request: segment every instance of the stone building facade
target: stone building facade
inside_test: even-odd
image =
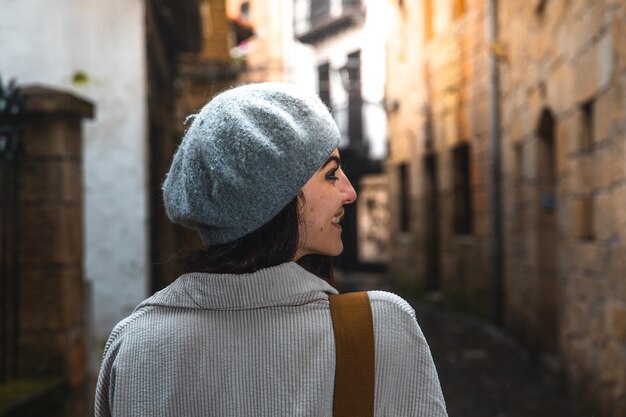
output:
[[[150,292],[154,292],[170,284],[180,274],[185,254],[204,246],[196,232],[181,225],[170,223],[163,207],[161,186],[173,158],[174,154],[184,135],[187,117],[198,112],[213,96],[235,84],[241,69],[233,60],[230,53],[239,38],[252,35],[250,28],[240,22],[228,18],[226,2],[222,0],[201,0],[197,2],[185,2],[182,8],[176,0],[150,1],[148,11],[148,66],[150,117],[149,130],[151,218],[150,236],[151,268]]]
[[[389,180],[392,241],[392,259],[390,266],[400,284],[409,288],[443,289],[452,297],[464,296],[463,302],[486,315],[490,309],[489,255],[488,178],[489,121],[488,116],[488,46],[486,38],[486,7],[481,3],[468,4],[458,1],[432,1],[410,2],[391,2],[387,50],[388,75],[386,89],[386,104],[389,121],[389,153],[386,170]]]
[[[506,60],[502,65],[502,145],[504,164],[507,245],[506,252],[507,322],[530,343],[561,354],[563,370],[577,392],[585,395],[592,406],[615,416],[626,414],[626,47],[626,4],[622,1],[587,1],[557,2],[535,1],[517,4],[501,2],[499,19]]]
[[[88,289],[83,272],[83,152],[82,121],[94,117],[94,105],[65,92],[37,86],[21,88],[25,103],[22,110],[7,118],[8,111],[20,100],[2,95],[0,147],[0,197],[2,216],[0,223],[0,324],[0,415],[21,415],[78,416],[88,414],[90,398],[86,393],[89,375],[87,366],[89,329]]]
[[[289,65],[289,61],[293,54],[289,54],[288,50],[293,48],[293,30],[290,23],[291,7],[291,2],[279,0],[264,1],[244,0],[226,0],[227,14],[231,20],[236,21],[243,25],[248,25],[252,31],[252,36],[234,45],[232,51],[232,57],[243,65],[242,71],[239,75],[239,82],[287,81],[292,69]]]
[[[582,398],[587,407],[599,415],[626,416],[626,47],[626,4],[622,1],[495,1],[461,0],[411,2],[392,0],[388,2],[392,21],[388,35],[388,76],[386,96],[389,119],[390,152],[387,164],[390,186],[392,260],[390,264],[399,282],[410,288],[440,290],[447,302],[500,321],[566,379],[573,395]]]

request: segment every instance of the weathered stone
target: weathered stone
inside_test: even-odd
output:
[[[608,345],[602,355],[603,360],[602,366],[599,367],[600,375],[600,380],[604,383],[614,385],[620,382],[624,376],[623,370],[626,369],[626,356],[621,345],[615,342],[608,344]]]
[[[607,266],[609,282],[609,289],[613,297],[620,300],[626,300],[626,281],[624,271],[626,271],[626,247],[623,245],[619,245],[611,250]]]
[[[614,202],[613,193],[606,192],[600,194],[595,197],[593,219],[595,238],[601,241],[610,239],[616,233],[615,229]]]
[[[52,202],[68,202],[81,203],[83,189],[81,166],[77,161],[67,159],[63,160],[56,159],[46,160],[27,158],[23,164],[21,184],[22,187],[20,195],[22,201],[31,203]]]
[[[86,380],[86,349],[84,341],[84,336],[83,329],[80,325],[76,325],[67,332],[66,345],[67,346],[65,352],[67,366],[65,370],[65,374],[70,385],[75,388],[83,386]]]
[[[550,107],[555,113],[559,114],[566,111],[575,104],[575,91],[572,87],[574,84],[574,72],[568,61],[564,61],[548,76],[547,85],[547,101]]]
[[[612,43],[614,46],[616,55],[619,57],[620,71],[626,69],[626,42],[623,40],[626,39],[626,16],[614,13],[613,20],[611,24],[610,30],[612,39]]]
[[[579,56],[574,62],[575,73],[576,98],[577,102],[583,103],[591,99],[602,90],[608,87],[612,78],[614,66],[613,60],[612,39],[608,34],[604,34],[594,45]]]
[[[609,168],[610,174],[610,186],[613,187],[619,183],[623,183],[626,178],[626,164],[623,162],[626,161],[626,133],[622,133],[616,138],[610,153],[611,155]],[[620,187],[621,191],[619,192],[623,192],[623,187]]]
[[[611,173],[611,168],[610,164],[611,160],[611,153],[612,147],[610,144],[607,146],[603,146],[595,150],[592,156],[594,167],[602,167],[594,170],[595,175],[592,177],[593,183],[593,189],[597,192],[605,192],[610,185]]]
[[[466,104],[459,109],[457,117],[458,129],[458,136],[464,140],[468,140],[472,137],[470,128],[471,124],[469,106]]]
[[[616,222],[615,227],[616,231],[619,236],[621,242],[626,242],[626,210],[623,208],[626,207],[626,186],[622,186],[620,187],[616,187],[615,192],[615,216]]]
[[[566,119],[557,123],[555,129],[555,141],[556,167],[557,173],[561,174],[567,170],[568,166],[568,156],[570,152],[570,146],[572,145],[571,124],[572,116]]]
[[[579,239],[590,239],[594,237],[593,218],[593,203],[590,197],[579,197],[571,200],[570,205],[570,217],[571,221],[570,230],[572,231],[572,235]]]
[[[626,301],[626,184],[626,139],[624,135],[626,99],[626,75],[616,76],[617,67],[626,68],[626,43],[622,41],[625,22],[622,2],[574,0],[570,2],[547,2],[542,15],[538,15],[531,2],[501,2],[499,13],[499,43],[505,46],[506,58],[500,61],[500,100],[506,224],[507,321],[530,341],[545,346],[550,331],[559,333],[552,340],[561,340],[566,367],[574,381],[602,402],[611,388],[603,387],[600,375],[607,361],[603,350],[615,336],[612,312],[607,303]],[[469,293],[480,294],[486,282],[465,269],[463,277],[459,270],[465,260],[472,269],[479,265],[488,265],[488,245],[484,245],[491,231],[488,206],[482,198],[489,194],[489,80],[486,66],[489,50],[477,39],[486,35],[484,20],[466,21],[462,32],[453,24],[436,36],[415,66],[413,73],[418,74],[424,61],[428,62],[434,83],[433,94],[427,100],[432,105],[440,167],[442,263],[445,269],[443,285],[463,281]],[[459,245],[451,227],[453,193],[451,148],[455,143],[450,113],[456,113],[457,139],[470,139],[472,143],[472,178],[474,209],[474,232],[472,249]],[[553,150],[547,141],[540,142],[537,133],[538,120],[547,108],[556,120]],[[541,209],[550,186],[546,180],[550,167],[552,149],[557,172],[555,209],[552,215]],[[593,129],[589,145],[582,143],[581,104],[593,102]],[[406,71],[407,81],[394,80],[395,84],[423,91],[419,78]],[[390,128],[401,142],[410,122],[404,121],[401,129]],[[522,143],[523,156],[519,162],[512,148]],[[423,148],[415,147],[415,157],[422,158]],[[618,371],[626,375],[626,364],[617,364]],[[561,326],[553,326],[557,310]],[[517,224],[523,213],[524,227]],[[418,39],[414,44],[417,51],[421,43]],[[462,78],[463,86],[455,85]]]
[[[21,279],[20,303],[22,312],[21,317],[22,328],[26,330],[61,330],[69,328],[69,326],[82,323],[84,319],[83,306],[84,291],[81,271],[79,265],[72,267],[56,267],[34,268],[26,266],[22,268]],[[32,308],[37,305],[37,309]]]
[[[20,244],[20,259],[23,264],[65,264],[78,265],[82,262],[83,245],[82,222],[82,207],[78,205],[39,205],[35,206],[23,206],[21,214],[22,224]]]
[[[445,141],[447,146],[452,147],[456,146],[459,142],[458,128],[457,119],[455,113],[449,112],[444,116],[443,121]]]
[[[581,151],[580,144],[580,139],[581,113],[578,109],[570,113],[565,117],[562,118],[558,121],[557,136],[562,138],[559,142],[563,149],[561,151],[557,150],[557,152],[563,152],[566,158],[572,157],[571,153],[575,153]]]
[[[604,305],[601,306],[596,308],[595,307],[593,312],[588,319],[587,323],[591,339],[594,345],[605,346],[609,339],[607,318],[608,314],[608,308]]]
[[[595,1],[589,3],[586,13],[583,14],[581,21],[581,27],[583,27],[587,30],[579,31],[586,37],[581,40],[581,44],[583,45],[589,42],[606,28],[608,24],[606,10],[606,3],[603,1]]]
[[[617,131],[618,125],[624,115],[622,105],[622,96],[617,85],[613,84],[608,90],[596,98],[594,106],[593,123],[593,138],[594,142],[601,142],[610,138],[613,133]]]
[[[77,160],[82,157],[81,128],[78,121],[62,115],[36,115],[27,117],[24,127],[24,134],[23,139],[24,149],[24,153],[30,157],[60,157],[71,158]]]
[[[616,340],[617,342],[622,344],[626,343],[626,303],[622,302],[615,302],[610,304],[611,330],[612,335]]]
[[[64,375],[66,368],[66,355],[65,350],[67,346],[65,342],[66,336],[63,332],[53,331],[40,331],[24,331],[20,336],[20,375],[24,377],[32,376],[51,375]]]
[[[573,160],[572,173],[572,192],[579,194],[589,194],[593,191],[595,178],[594,175],[594,163],[593,154],[584,154],[577,157]]]

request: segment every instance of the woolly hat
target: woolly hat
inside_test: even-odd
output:
[[[170,221],[182,224],[198,231],[207,246],[231,242],[259,228],[271,219],[295,197],[303,186],[322,165],[339,143],[340,133],[329,111],[317,96],[304,93],[292,85],[280,83],[263,83],[245,85],[228,90],[216,96],[196,114],[177,151],[163,185],[164,203]]]

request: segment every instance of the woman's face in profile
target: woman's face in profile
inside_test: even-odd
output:
[[[340,223],[344,213],[343,206],[352,203],[356,200],[356,193],[349,180],[341,169],[339,152],[336,148],[324,164],[309,180],[302,188],[303,199],[299,202],[300,212],[300,238],[299,247],[294,260],[310,254],[337,256],[343,251],[343,244],[341,238],[342,229]]]

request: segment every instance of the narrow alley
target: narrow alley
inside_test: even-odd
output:
[[[15,415],[78,417],[93,416],[96,381],[104,349],[114,327],[146,299],[174,283],[185,272],[244,273],[301,260],[315,274],[325,278],[333,255],[340,291],[385,290],[399,294],[413,306],[436,363],[450,417],[626,417],[626,0],[510,1],[486,0],[162,0],[82,1],[0,0],[2,53],[0,57],[0,417]],[[200,132],[199,143],[224,145],[223,151],[201,159],[206,167],[186,177],[194,190],[226,206],[216,211],[221,217],[195,228],[172,217],[162,190],[194,119],[209,130],[226,122],[200,121],[197,116],[220,94],[247,84],[278,83],[318,98],[326,121],[316,130],[301,112],[290,116],[298,132],[315,131],[308,143],[317,146],[329,139],[324,158],[310,162],[311,172],[298,172],[306,165],[297,158],[251,164],[262,156],[249,132],[264,132],[268,143],[278,140],[301,152],[302,137],[286,139],[291,128],[270,125],[256,110],[225,113],[263,119],[263,128],[255,129],[237,119],[231,125],[246,128],[245,134]],[[305,187],[330,162],[318,211],[328,244],[308,250]],[[239,269],[220,249],[272,225],[291,236],[257,239],[252,253],[264,262]],[[234,227],[248,233],[210,244],[202,235],[204,228]],[[271,243],[285,243],[285,253],[264,255],[255,248],[272,249]],[[289,190],[291,197],[270,198],[268,191]],[[242,192],[218,185],[232,177]],[[243,227],[258,213],[268,214],[257,225]],[[273,219],[290,211],[293,222]],[[205,201],[194,205],[199,209],[215,207]],[[298,178],[289,188],[280,183]],[[216,172],[232,163],[225,175]]]
[[[581,406],[571,403],[560,381],[536,360],[512,337],[503,330],[489,323],[437,306],[433,303],[404,296],[414,309],[421,328],[429,344],[437,367],[448,409],[449,417],[589,417],[593,415],[583,413]],[[395,291],[386,274],[352,272],[340,274],[337,279],[343,291],[382,290]]]

